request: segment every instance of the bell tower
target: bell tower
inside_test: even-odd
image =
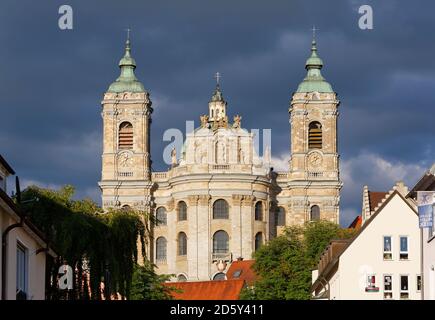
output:
[[[145,90],[143,85],[136,77],[134,71],[137,65],[131,54],[131,47],[129,36],[125,45],[125,53],[119,63],[120,75],[109,87],[102,100],[103,136],[102,177],[99,184],[102,191],[102,203],[104,210],[110,207],[117,208],[128,206],[143,210],[149,208],[150,204],[151,178],[150,168],[151,164],[150,153],[150,128],[152,108],[149,93]]]
[[[331,86],[323,77],[321,73],[323,62],[317,54],[317,44],[313,38],[311,49],[311,54],[306,63],[307,74],[292,97],[289,108],[291,131],[291,149],[290,166],[288,178],[288,186],[291,196],[290,210],[293,222],[297,224],[312,220],[322,219],[339,223],[339,209],[340,191],[342,184],[339,177],[339,156],[337,148],[337,122],[339,101]]]

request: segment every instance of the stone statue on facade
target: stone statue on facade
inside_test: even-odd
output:
[[[234,120],[233,124],[233,128],[241,128],[241,121],[242,117],[239,115],[235,115],[237,116],[234,116],[233,120]]]
[[[208,128],[209,124],[208,122],[209,120],[209,116],[207,115],[202,115],[201,117],[200,115],[201,127],[204,128]]]
[[[173,149],[172,147],[171,156],[171,165],[172,167],[176,167],[177,165],[177,158],[175,146]]]

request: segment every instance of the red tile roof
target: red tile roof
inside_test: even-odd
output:
[[[353,229],[359,229],[361,227],[362,223],[362,216],[360,215],[358,215],[349,226],[348,228]]]
[[[389,193],[387,192],[378,192],[370,191],[368,192],[369,198],[370,211],[373,211],[387,194]]]
[[[171,292],[172,297],[177,300],[238,300],[241,291],[244,286],[244,280],[222,280],[218,281],[209,281],[187,282],[172,282],[164,283],[164,285],[176,289]]]
[[[254,271],[253,268],[254,260],[243,260],[239,261],[234,261],[230,266],[226,274],[226,276],[228,280],[233,279],[240,279],[246,281],[247,285],[252,285],[253,283],[258,277]]]

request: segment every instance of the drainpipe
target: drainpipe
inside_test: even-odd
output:
[[[423,228],[420,228],[420,249],[421,247],[420,256],[420,264],[421,272],[420,278],[421,284],[421,300],[425,300],[424,289],[424,252],[423,243],[424,239],[423,234]]]
[[[1,297],[2,300],[6,300],[6,278],[7,260],[6,262],[7,256],[6,252],[7,250],[7,237],[10,231],[16,228],[22,227],[23,225],[23,218],[21,218],[19,223],[13,224],[7,227],[5,230],[2,235],[2,271],[1,278],[2,280]]]

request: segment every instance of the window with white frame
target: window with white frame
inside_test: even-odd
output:
[[[422,279],[421,275],[417,275],[416,278],[416,284],[417,292],[421,292],[422,284]]]
[[[401,275],[400,278],[400,299],[409,299],[409,294],[408,275]]]
[[[408,255],[409,257],[408,250],[408,237],[406,236],[400,236],[400,260],[408,260]]]
[[[366,289],[365,287],[366,292],[378,291],[379,289],[380,288],[376,287],[376,278],[375,274],[368,274],[366,279],[367,279],[366,285]]]
[[[392,283],[392,279],[393,281],[392,275],[384,275],[384,299],[391,299],[393,298]]]
[[[392,260],[392,237],[390,236],[384,236],[383,239],[383,259],[386,260]]]
[[[28,270],[28,250],[21,243],[17,243],[17,247],[16,278],[16,300],[27,300]]]

